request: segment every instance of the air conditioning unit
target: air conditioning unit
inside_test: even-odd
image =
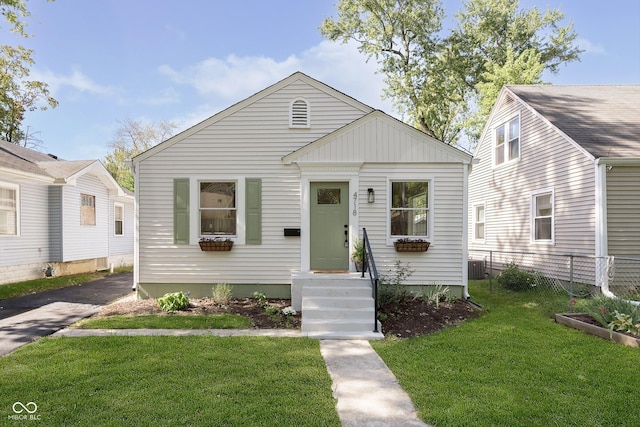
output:
[[[485,278],[485,260],[468,260],[468,279],[473,280],[481,280]]]

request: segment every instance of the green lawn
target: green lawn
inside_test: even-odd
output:
[[[142,315],[136,316],[122,315],[118,315],[96,318],[90,318],[82,320],[73,325],[73,327],[83,329],[245,329],[251,327],[251,320],[241,315],[235,314],[191,315],[186,316],[185,315]]]
[[[99,426],[123,426],[128,425],[157,426],[196,425],[227,426],[340,426],[331,391],[331,381],[319,351],[319,341],[306,339],[247,337],[90,337],[86,338],[44,338],[0,359],[0,417],[11,425],[33,422],[8,420],[14,402],[33,402],[37,404],[38,425]]]
[[[436,334],[408,340],[388,340],[371,343],[395,374],[416,405],[421,419],[439,426],[623,426],[640,425],[639,395],[640,373],[640,350],[600,339],[555,323],[549,315],[554,311],[566,311],[566,297],[559,298],[557,303],[540,301],[535,293],[512,293],[494,287],[490,294],[487,281],[472,281],[469,288],[474,301],[484,305],[484,314],[479,318]]]

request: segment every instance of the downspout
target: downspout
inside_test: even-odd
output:
[[[601,158],[595,159],[595,215],[596,219],[595,224],[595,246],[596,268],[596,285],[600,287],[602,294],[610,298],[617,298],[609,288],[608,274],[610,263],[613,259],[608,257],[607,228],[607,194],[606,179],[607,165],[601,162]],[[604,265],[603,260],[606,260],[608,264]]]
[[[462,267],[463,295],[465,300],[470,300],[470,295],[468,291],[468,237],[469,233],[468,226],[468,218],[469,214],[468,205],[468,180],[470,171],[472,167],[472,161],[467,164],[463,164],[463,208],[462,206],[463,213],[462,218],[463,222],[462,235]]]
[[[139,163],[130,160],[128,163],[134,177],[134,219],[133,217],[134,225],[134,265],[132,289],[137,291],[137,285],[139,282],[139,214],[139,191],[137,191],[139,187]]]

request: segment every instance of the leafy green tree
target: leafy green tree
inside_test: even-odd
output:
[[[122,187],[134,191],[134,179],[130,169],[127,163],[135,156],[149,149],[172,136],[174,129],[178,126],[173,123],[164,120],[154,124],[154,123],[135,121],[126,118],[116,132],[115,138],[109,145],[112,151],[104,158],[104,165],[114,178]]]
[[[45,110],[50,107],[54,108],[59,104],[50,94],[47,83],[29,79],[30,68],[34,63],[32,57],[33,51],[20,46],[0,45],[0,136],[7,141],[19,144],[22,140],[26,146],[28,142],[27,133],[22,131],[20,127],[24,119],[25,112],[38,109]],[[26,32],[26,20],[30,15],[23,0],[0,0],[0,13],[11,26],[10,31],[26,38],[30,36]]]
[[[544,69],[556,74],[561,64],[578,59],[580,50],[572,44],[577,36],[570,24],[563,27],[559,25],[564,15],[558,10],[541,12],[536,8],[526,11],[518,11],[518,0],[467,0],[457,16],[457,27],[448,33],[442,31],[444,11],[439,0],[341,0],[337,5],[338,15],[336,19],[328,18],[323,21],[319,31],[329,40],[347,42],[351,40],[356,42],[360,51],[378,62],[387,86],[384,93],[401,113],[409,116],[417,127],[430,135],[453,145],[464,131],[471,139],[477,138],[479,124],[484,122],[488,114],[486,105],[492,105],[502,84],[539,83]],[[522,73],[522,66],[529,67]]]

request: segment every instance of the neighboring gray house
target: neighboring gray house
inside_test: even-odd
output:
[[[0,284],[43,277],[46,269],[51,266],[54,275],[65,275],[133,264],[134,210],[134,196],[122,189],[98,160],[67,161],[0,140]]]
[[[380,271],[385,272],[397,260],[408,262],[415,271],[407,285],[448,284],[457,295],[466,295],[466,208],[467,175],[472,156],[443,143],[304,74],[296,73],[173,137],[133,159],[138,211],[138,240],[135,277],[139,297],[157,297],[169,291],[190,291],[192,296],[210,296],[214,283],[231,283],[236,294],[248,296],[257,288],[270,296],[291,297],[293,306],[306,312],[300,291],[306,281],[323,276],[322,272],[332,272],[331,279],[356,276],[350,257],[355,241],[366,227]],[[431,242],[427,252],[399,253],[394,250],[394,240],[404,237],[420,238]],[[200,251],[199,239],[218,237],[234,241],[231,251],[211,252]]]
[[[601,270],[607,257],[623,257],[640,258],[640,86],[576,86],[524,85],[503,87],[474,154],[476,161],[469,178],[469,255],[476,259],[487,258],[487,250],[533,252],[554,255],[569,254],[601,257],[591,268],[593,275],[582,279],[592,284],[605,285],[606,277]]]

